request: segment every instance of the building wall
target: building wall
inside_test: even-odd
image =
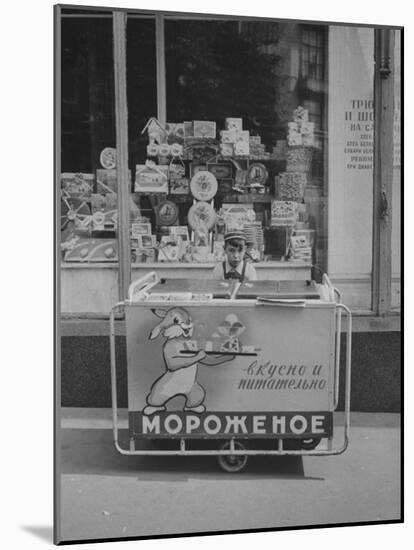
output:
[[[401,412],[401,332],[359,332],[353,334],[352,355],[351,411],[363,412]],[[67,407],[111,407],[110,359],[109,336],[63,336],[61,342],[61,405]],[[118,402],[120,407],[127,407],[126,350],[125,336],[116,336],[116,347]],[[344,381],[345,339],[343,334],[341,346],[341,364],[340,393],[342,396]],[[343,410],[343,397],[339,403],[339,408]]]

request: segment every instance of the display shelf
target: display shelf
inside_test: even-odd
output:
[[[137,269],[141,269],[141,268],[154,270],[170,268],[191,269],[213,269],[217,262],[200,263],[170,262],[144,262],[142,263],[132,263],[130,268]],[[310,263],[306,262],[274,261],[258,262],[254,264],[255,268],[300,269],[313,267]],[[118,263],[104,262],[99,263],[74,262],[61,262],[61,269],[118,269]]]

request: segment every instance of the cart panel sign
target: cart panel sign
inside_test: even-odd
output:
[[[251,412],[245,413],[221,412],[194,414],[182,412],[158,413],[149,416],[136,412],[131,412],[129,420],[131,433],[131,437],[137,436],[150,438],[154,437],[217,438],[228,438],[233,436],[255,438],[289,438],[330,437],[332,433],[332,412],[275,412],[271,413]]]
[[[178,435],[191,431],[199,435],[208,433],[216,422],[218,434],[227,435],[240,420],[240,430],[246,430],[249,435],[256,433],[274,435],[274,430],[280,425],[288,436],[300,429],[306,434],[311,432],[313,426],[328,433],[330,422],[327,412],[333,410],[335,352],[335,308],[309,305],[304,308],[284,308],[268,306],[237,306],[177,304],[170,302],[133,304],[126,307],[128,383],[128,406],[135,432],[151,436],[155,430],[158,436],[176,430]]]

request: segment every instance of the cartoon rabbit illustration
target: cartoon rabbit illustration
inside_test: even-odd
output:
[[[205,397],[205,389],[196,381],[198,364],[214,366],[234,359],[235,355],[207,355],[204,350],[195,351],[191,354],[183,354],[182,351],[191,349],[190,340],[194,330],[194,325],[188,312],[183,307],[174,307],[167,310],[163,309],[154,309],[150,310],[161,320],[151,331],[149,339],[155,339],[161,334],[165,339],[163,346],[163,355],[166,371],[152,384],[150,392],[146,398],[147,404],[142,413],[146,415],[150,415],[156,412],[165,410],[166,403],[175,396],[182,395],[186,398],[184,410],[197,413],[201,413],[205,411],[204,401]]]

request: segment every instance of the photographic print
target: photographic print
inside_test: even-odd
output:
[[[56,185],[58,296],[55,513],[55,543],[71,543],[402,522],[401,451],[401,111],[403,27],[338,23],[262,17],[175,12],[61,4],[55,7]]]

